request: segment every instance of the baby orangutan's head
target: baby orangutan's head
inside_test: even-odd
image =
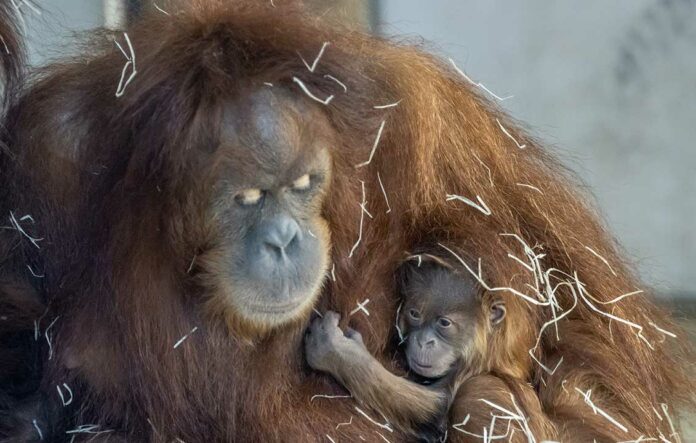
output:
[[[473,277],[465,271],[460,272],[440,258],[426,254],[422,254],[402,264],[400,286],[403,302],[400,312],[399,324],[406,341],[406,359],[411,370],[422,377],[435,379],[443,377],[474,357],[477,337],[489,330],[483,322],[487,322],[492,326],[498,326],[505,318],[506,310],[502,299],[484,303],[481,289]]]

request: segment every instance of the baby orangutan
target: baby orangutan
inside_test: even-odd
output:
[[[330,373],[351,392],[356,400],[381,413],[400,430],[407,432],[418,438],[434,441],[445,431],[450,406],[461,382],[480,373],[486,339],[485,334],[495,334],[507,314],[503,299],[484,299],[477,283],[466,271],[459,273],[442,259],[430,255],[422,254],[406,262],[399,271],[399,290],[403,298],[398,319],[399,338],[405,345],[405,360],[412,374],[409,379],[394,375],[367,351],[358,332],[350,328],[344,333],[338,326],[340,316],[334,312],[329,312],[312,323],[305,341],[308,362],[312,368]]]

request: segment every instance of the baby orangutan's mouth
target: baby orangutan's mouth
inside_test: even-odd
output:
[[[421,377],[430,378],[436,377],[436,374],[433,373],[433,365],[423,364],[416,361],[412,361],[410,366],[412,371]]]
[[[424,369],[428,369],[432,368],[432,365],[428,365],[420,363],[421,362],[414,361],[413,363],[416,367]]]
[[[411,371],[419,376],[428,379],[438,379],[442,377],[446,372],[438,363],[428,358],[424,358],[419,360],[412,357],[407,359]]]

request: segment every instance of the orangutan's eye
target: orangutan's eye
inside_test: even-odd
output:
[[[311,178],[309,174],[305,174],[303,175],[292,182],[292,189],[298,191],[303,191],[309,189],[311,185]]]
[[[239,204],[247,206],[255,205],[259,203],[263,199],[264,193],[261,189],[255,188],[250,188],[242,191],[236,194],[235,199]]]

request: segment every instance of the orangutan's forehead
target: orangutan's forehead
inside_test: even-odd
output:
[[[260,90],[226,105],[222,114],[220,137],[220,148],[231,157],[228,163],[234,167],[233,175],[242,176],[250,174],[280,177],[296,175],[304,170],[319,167],[327,168],[329,141],[326,121],[322,113],[299,100],[286,91],[267,89]]]

